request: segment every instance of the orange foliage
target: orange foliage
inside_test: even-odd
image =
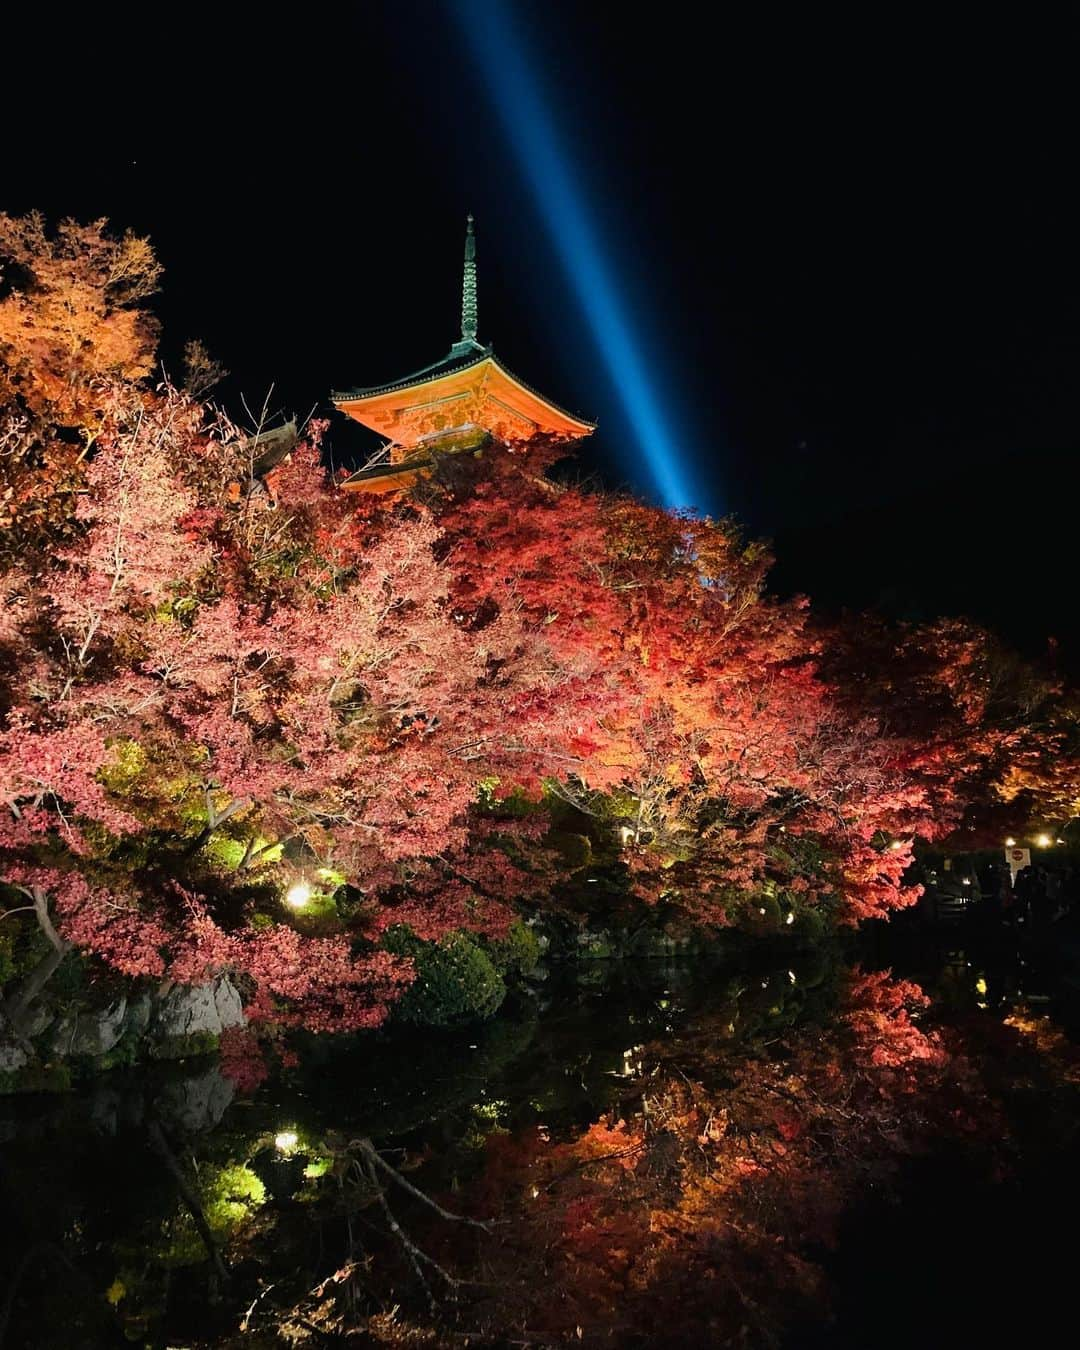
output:
[[[104,219],[86,225],[66,219],[51,233],[39,212],[21,218],[0,214],[0,408],[0,530],[14,546],[25,546],[64,531],[86,450],[113,419],[119,388],[141,380],[152,370],[158,326],[142,304],[156,288],[161,271],[148,241],[129,233],[117,238],[108,236]]]

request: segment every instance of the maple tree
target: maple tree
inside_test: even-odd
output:
[[[879,704],[844,698],[825,666],[831,637],[811,625],[805,603],[775,601],[763,592],[769,557],[762,545],[745,543],[732,523],[680,517],[636,503],[568,489],[555,493],[539,476],[543,447],[484,466],[483,478],[436,512],[456,571],[455,598],[476,629],[510,609],[575,673],[581,701],[565,705],[577,765],[570,767],[579,806],[594,811],[605,794],[623,794],[624,859],[642,899],[669,904],[702,923],[728,922],[741,911],[766,917],[765,928],[827,900],[842,919],[880,916],[914,898],[902,885],[915,836],[936,837],[949,827],[963,794],[964,772],[952,769],[937,743],[921,752],[922,726],[892,725]],[[938,778],[913,770],[937,755]],[[973,760],[987,749],[974,744]]]
[[[862,614],[833,628],[823,652],[822,670],[847,715],[873,717],[906,747],[901,763],[905,776],[921,788],[941,824],[938,834],[964,848],[999,846],[1007,834],[1024,834],[1034,824],[1066,824],[1080,809],[1080,714],[1075,691],[1051,668],[1039,668],[1013,654],[992,634],[966,619],[943,619],[925,625],[893,624]]]
[[[150,373],[155,357],[157,325],[143,303],[156,290],[161,270],[148,241],[129,232],[118,239],[109,235],[100,221],[85,225],[68,219],[51,232],[39,212],[19,218],[0,213],[0,535],[5,553],[66,536],[74,494],[80,489],[86,454],[101,432],[109,428],[117,383],[131,384]]]
[[[974,791],[1007,784],[1006,757],[1023,712],[1004,725],[984,690],[977,636],[947,627],[903,639],[907,674],[897,679],[897,642],[871,678],[855,671],[852,643],[812,624],[806,604],[767,596],[768,553],[730,523],[668,513],[622,497],[553,485],[544,475],[562,444],[489,445],[482,458],[448,462],[405,500],[353,499],[339,491],[320,463],[325,424],[313,423],[266,491],[253,474],[253,439],[191,393],[148,383],[154,328],[141,305],[159,276],[146,242],[67,222],[53,235],[37,217],[1,222],[0,250],[15,269],[0,302],[0,400],[21,448],[6,461],[10,549],[0,583],[0,833],[4,883],[48,936],[53,966],[71,943],[125,974],[194,982],[227,968],[243,982],[250,1018],[327,1030],[374,1026],[412,978],[411,961],[382,947],[385,930],[403,925],[430,942],[461,930],[499,939],[521,905],[545,906],[574,891],[573,864],[554,847],[560,813],[572,812],[607,855],[628,897],[670,922],[768,931],[820,913],[843,922],[884,915],[916,896],[903,882],[914,840],[952,829]],[[318,918],[291,912],[286,897],[294,884],[316,894]]]

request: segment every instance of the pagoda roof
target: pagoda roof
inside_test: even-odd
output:
[[[420,476],[425,476],[434,466],[434,458],[429,455],[414,455],[399,463],[384,462],[366,467],[355,471],[342,481],[341,486],[346,491],[383,491],[409,486]]]
[[[335,403],[349,402],[406,389],[470,367],[493,355],[492,348],[471,342],[465,351],[466,343],[460,342],[454,344],[447,356],[400,379],[374,386],[354,389],[350,391],[331,391],[331,400]]]
[[[516,375],[496,357],[492,346],[485,347],[475,342],[454,344],[447,356],[403,378],[380,385],[346,391],[331,391],[331,401],[337,405],[354,403],[422,386],[452,374],[457,374],[488,361],[504,376],[566,419],[580,426],[584,435],[596,429],[596,424],[568,411]]]
[[[595,424],[563,409],[515,375],[495,357],[493,348],[478,341],[475,242],[472,216],[467,217],[462,296],[461,335],[444,357],[394,381],[347,391],[332,391],[331,399],[336,408],[363,425],[388,438],[382,453],[389,457],[352,474],[342,485],[352,491],[379,491],[402,487],[433,470],[438,455],[480,451],[476,435],[507,443],[528,440],[537,434],[574,440],[595,431]]]

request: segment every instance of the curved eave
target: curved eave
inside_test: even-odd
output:
[[[500,370],[502,374],[512,381],[532,396],[550,408],[580,429],[582,435],[590,434],[596,430],[597,424],[582,418],[559,405],[527,383],[511,371],[491,353],[491,358],[493,365]]]
[[[377,386],[349,391],[331,391],[330,398],[335,405],[360,401],[419,386],[467,370],[492,356],[491,348],[481,348],[474,352],[455,359],[452,354],[400,380]]]
[[[331,393],[331,399],[337,408],[345,409],[365,402],[370,399],[380,399],[394,393],[436,384],[444,379],[456,376],[488,361],[508,380],[572,425],[576,432],[583,436],[594,432],[597,424],[582,418],[560,406],[516,375],[495,356],[489,347],[459,362],[446,361],[438,363],[395,383],[349,393],[336,391]]]
[[[433,463],[431,458],[424,456],[396,464],[379,465],[357,471],[341,482],[341,490],[357,492],[397,490],[411,485],[417,477],[431,470]]]

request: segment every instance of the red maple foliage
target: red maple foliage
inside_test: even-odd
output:
[[[2,224],[0,244],[30,281],[0,300],[0,343],[9,416],[81,429],[77,506],[69,528],[11,559],[0,581],[0,841],[7,885],[49,899],[59,935],[125,973],[194,981],[228,968],[242,981],[253,1017],[327,1030],[375,1025],[412,976],[410,963],[379,950],[382,931],[403,922],[431,941],[460,928],[497,938],[522,902],[543,902],[573,864],[553,846],[553,815],[573,811],[609,855],[628,895],[684,923],[777,928],[817,911],[846,922],[884,915],[916,896],[903,882],[913,842],[953,828],[971,791],[999,780],[1015,726],[1000,727],[984,690],[976,636],[945,627],[906,641],[909,682],[855,679],[851,643],[812,625],[805,602],[773,600],[763,590],[770,556],[729,523],[673,514],[618,496],[556,486],[543,475],[561,445],[490,446],[482,460],[451,466],[406,501],[355,499],[338,491],[320,463],[321,423],[276,471],[272,496],[253,477],[252,441],[218,412],[168,384],[146,385],[148,327],[136,306],[158,275],[141,241],[109,242],[101,227],[65,227],[54,240],[39,222]],[[292,913],[285,896],[299,882],[321,899],[318,920]],[[64,357],[58,316],[69,291],[79,326]],[[28,452],[19,472],[31,478],[43,461]]]

